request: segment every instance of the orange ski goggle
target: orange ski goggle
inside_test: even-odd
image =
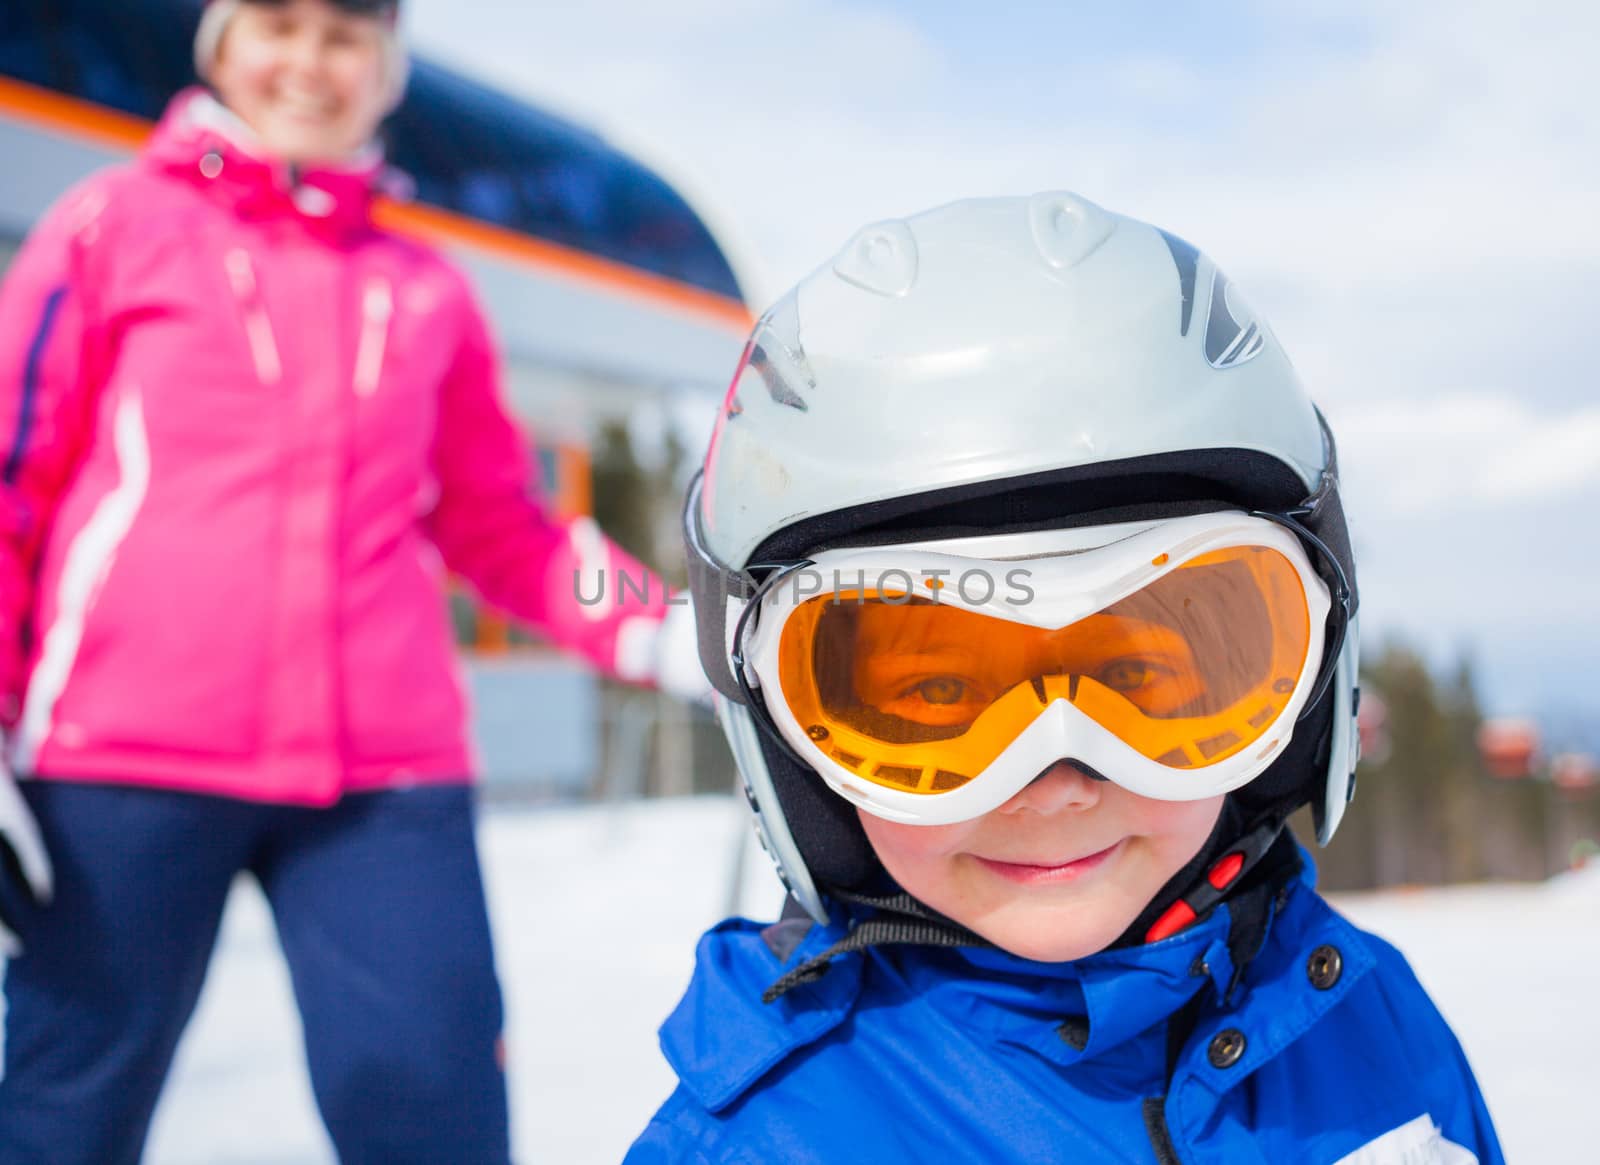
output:
[[[774,724],[786,742],[840,794],[881,817],[932,824],[963,820],[997,807],[1055,762],[1068,759],[1139,794],[1170,800],[1197,799],[1236,788],[1259,774],[1284,747],[1321,665],[1328,593],[1293,534],[1261,518],[1226,512],[1152,524],[1046,532],[902,547],[827,551],[766,587],[744,654]]]

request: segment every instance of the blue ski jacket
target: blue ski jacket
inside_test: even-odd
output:
[[[1231,977],[1226,904],[1184,932],[1152,945],[1103,952],[1069,964],[1042,964],[990,949],[887,946],[838,957],[825,975],[766,1005],[761,992],[784,972],[844,937],[847,920],[814,927],[780,960],[775,931],[743,919],[728,920],[703,936],[688,993],[661,1029],[661,1045],[681,1083],[631,1149],[624,1165],[839,1165],[846,1162],[1114,1163],[1220,1165],[1496,1165],[1504,1160],[1482,1096],[1458,1042],[1398,951],[1337,915],[1315,891],[1310,859],[1272,919],[1262,949],[1225,1003]],[[1182,1011],[1192,1027],[1168,1074],[1168,1021]]]

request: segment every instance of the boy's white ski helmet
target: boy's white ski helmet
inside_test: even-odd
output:
[[[820,888],[857,885],[876,864],[850,808],[762,729],[763,710],[736,677],[734,626],[765,567],[846,542],[901,542],[997,530],[1097,524],[1236,507],[1276,514],[1299,529],[1334,594],[1326,693],[1302,720],[1288,751],[1240,794],[1266,798],[1284,813],[1310,802],[1321,843],[1332,837],[1353,787],[1357,669],[1354,567],[1340,501],[1333,439],[1271,332],[1212,261],[1180,238],[1066,192],[964,201],[862,229],[833,260],[786,294],[756,323],[685,509],[685,531],[704,664],[719,693],[718,710],[765,844],[790,892],[817,919],[826,917]]]

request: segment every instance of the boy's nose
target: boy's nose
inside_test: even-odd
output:
[[[1028,812],[1046,814],[1072,810],[1086,810],[1099,803],[1105,782],[1069,762],[1061,761],[1052,765],[1000,807],[998,811],[1002,813]]]

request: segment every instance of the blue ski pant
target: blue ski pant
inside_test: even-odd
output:
[[[272,910],[303,1023],[306,1055],[316,1102],[343,1165],[430,1163],[505,1165],[509,1160],[507,1101],[499,1048],[503,1016],[475,842],[473,793],[465,786],[437,786],[355,795],[328,809],[268,806],[186,793],[36,780],[22,785],[55,862],[55,900],[43,908],[15,902],[26,952],[6,968],[4,1075],[0,1082],[0,1165],[136,1165],[171,1058],[198,998],[232,881],[243,870],[257,877]]]

